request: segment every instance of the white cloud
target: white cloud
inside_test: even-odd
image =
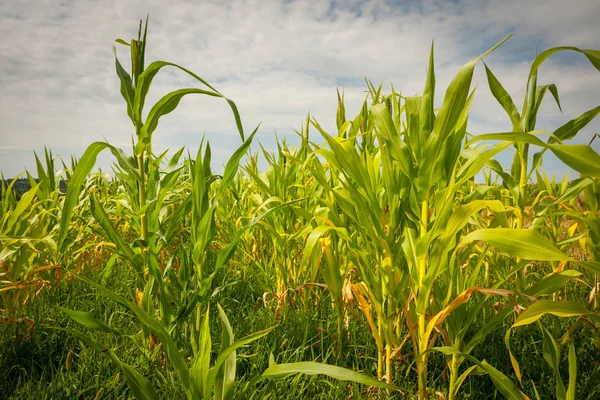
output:
[[[162,59],[179,63],[201,75],[238,104],[247,132],[262,121],[258,139],[271,143],[274,130],[283,135],[299,128],[309,110],[326,127],[334,126],[336,86],[344,86],[349,116],[356,112],[364,97],[363,76],[376,82],[392,83],[406,94],[414,94],[422,90],[431,39],[435,39],[438,104],[451,78],[461,65],[513,31],[516,35],[485,60],[521,107],[529,65],[538,43],[540,49],[566,44],[588,48],[596,46],[599,6],[595,0],[580,1],[570,4],[559,1],[425,1],[399,5],[382,1],[276,1],[270,0],[179,2],[150,1],[11,1],[1,0],[0,11],[0,169],[9,177],[21,171],[25,165],[33,170],[33,151],[46,145],[67,157],[72,153],[80,156],[90,142],[105,139],[128,150],[132,132],[119,91],[111,45],[116,37],[128,39],[137,34],[137,20],[150,12],[147,60]],[[221,164],[239,143],[231,112],[223,101],[196,96],[184,99],[176,111],[162,118],[155,136],[156,150],[184,145],[196,147],[205,132],[215,151],[215,165]],[[540,71],[540,83],[557,83],[565,114],[559,114],[549,100],[543,107],[539,125],[549,130],[599,104],[600,76],[580,54],[548,61]],[[509,128],[505,114],[490,94],[481,64],[474,79],[479,85],[470,127],[476,134]],[[159,74],[149,96],[147,107],[170,90],[196,84],[179,71],[169,70]],[[583,143],[600,129],[597,121],[580,135]],[[555,162],[546,165],[550,171],[561,172],[565,169]],[[118,46],[120,60],[127,61],[126,48]],[[110,157],[102,157],[101,164],[106,168]]]

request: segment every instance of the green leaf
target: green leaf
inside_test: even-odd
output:
[[[218,96],[226,100],[234,115],[236,125],[242,141],[244,141],[244,134],[240,116],[236,104],[231,100],[225,97],[203,79],[189,70],[176,64],[164,61],[156,61],[147,66],[146,68],[138,78],[138,83],[136,89],[135,102],[134,109],[141,114],[146,96],[149,90],[151,82],[160,69],[166,66],[171,66],[177,68],[186,73],[207,87]]]
[[[400,139],[399,135],[396,131],[393,121],[386,106],[383,104],[379,104],[371,107],[371,113],[376,130],[380,134],[382,142],[387,141],[389,142],[391,147],[390,154],[398,163],[402,172],[409,177],[413,177],[413,168],[411,155],[407,145]]]
[[[123,168],[126,168],[128,175],[139,182],[139,176],[131,166],[131,157],[126,156],[121,150],[114,147],[107,143],[101,142],[94,142],[88,147],[79,161],[68,183],[67,191],[63,205],[59,229],[57,244],[59,251],[64,252],[65,240],[69,230],[74,209],[77,205],[82,188],[88,176],[94,167],[98,154],[105,149],[109,149]]]
[[[274,326],[264,330],[253,333],[235,342],[224,350],[220,352],[215,363],[209,372],[207,379],[207,387],[212,387],[215,380],[219,371],[222,366],[228,359],[230,355],[240,347],[255,341],[266,335],[278,326]],[[205,399],[209,399],[208,395]]]
[[[589,261],[587,262],[577,262],[580,264],[590,271],[591,272],[597,275],[600,275],[600,262],[595,262]]]
[[[29,207],[35,198],[37,192],[41,184],[37,184],[31,187],[21,198],[17,204],[15,208],[10,214],[7,221],[6,225],[4,228],[4,233],[10,232],[17,222],[22,218],[23,214]]]
[[[73,213],[74,208],[77,204],[82,187],[85,181],[95,164],[97,156],[102,150],[111,147],[109,144],[101,142],[95,142],[88,147],[79,161],[72,176],[68,186],[62,211],[57,246],[59,251],[63,251],[64,241],[69,230],[69,226]]]
[[[600,50],[582,49],[575,47],[566,46],[562,47],[557,47],[549,49],[539,54],[534,61],[531,66],[526,87],[529,88],[532,80],[537,81],[537,71],[543,62],[549,57],[557,52],[566,51],[572,51],[579,52],[585,55],[595,68],[600,71]],[[528,102],[527,101],[528,97],[527,95],[522,112],[523,116],[527,115]]]
[[[46,184],[48,180],[48,176],[43,166],[36,153],[34,151],[34,156],[36,163],[36,167],[38,175],[39,183],[39,184],[44,186],[44,187],[48,186]],[[54,190],[48,191],[44,190],[44,195],[45,197],[49,196],[51,191],[53,191]],[[55,171],[49,169],[49,172],[53,174],[54,172]],[[47,153],[46,154],[46,159],[48,162],[48,157]],[[31,177],[30,179],[30,183],[32,181]],[[47,152],[47,151],[45,147],[46,152]]]
[[[459,187],[465,183],[476,175],[481,172],[482,168],[497,154],[503,151],[507,147],[509,146],[509,143],[501,143],[488,150],[474,154],[466,163],[461,166],[457,174],[457,182],[452,186]]]
[[[581,305],[572,301],[565,301],[539,300],[531,305],[522,313],[519,316],[512,325],[511,329],[530,324],[536,321],[544,315],[551,314],[560,317],[569,317],[586,315],[592,313],[588,309]]]
[[[131,119],[133,124],[136,125],[136,122],[133,111],[133,107],[135,94],[135,90],[131,76],[127,73],[118,60],[116,47],[113,44],[113,50],[115,57],[115,63],[117,74],[121,83],[121,93],[126,102],[127,106],[127,111],[128,115]]]
[[[544,340],[542,348],[543,356],[546,361],[554,372],[555,376],[556,384],[555,394],[557,399],[564,399],[566,394],[563,382],[560,373],[559,365],[560,363],[560,348],[557,342],[543,325],[538,320],[538,324],[541,328]]]
[[[557,47],[549,49],[539,54],[534,61],[531,66],[530,71],[528,82],[543,62],[549,57],[554,54],[558,52],[565,51],[572,51],[579,52],[585,55],[595,68],[600,71],[600,50],[585,49],[581,49],[576,47],[568,46],[564,46],[562,47]]]
[[[311,258],[321,238],[332,231],[335,232],[346,240],[351,241],[350,237],[345,229],[329,225],[318,225],[308,236],[304,248],[301,264],[301,268],[305,269],[309,266]],[[313,282],[316,278],[316,276],[311,276]]]
[[[409,146],[410,151],[418,161],[421,157],[422,147],[426,139],[422,139],[423,134],[421,120],[421,109],[423,106],[423,97],[416,96],[414,97],[409,97],[405,98],[405,111],[406,125],[405,140]],[[401,128],[396,128],[396,131],[401,131]]]
[[[151,383],[145,378],[135,369],[129,365],[122,362],[118,362],[118,364],[124,372],[128,385],[136,398],[136,399],[141,400],[153,400],[158,399],[155,393]]]
[[[481,368],[487,372],[496,388],[508,399],[515,400],[530,400],[527,396],[519,390],[517,386],[504,374],[489,364],[486,360],[480,361],[469,355],[461,352],[454,347],[444,346],[446,347],[434,347],[421,354],[420,356],[433,351],[437,351],[447,355],[457,355],[463,357]]]
[[[501,133],[479,135],[470,140],[467,145],[471,144],[477,141],[488,140],[503,140],[533,144],[550,150],[562,161],[568,166],[585,175],[597,178],[600,178],[600,156],[591,147],[581,144],[549,144],[544,142],[534,135],[536,133],[543,133],[553,135],[547,131],[537,130],[526,133],[519,132]]]
[[[157,127],[160,117],[170,113],[175,110],[183,96],[190,94],[201,94],[216,97],[221,97],[218,93],[201,89],[191,88],[184,88],[169,93],[161,98],[151,109],[142,127],[139,140],[146,144],[150,144],[152,135]]]
[[[234,177],[238,170],[240,161],[247,151],[250,146],[257,131],[259,127],[258,125],[248,138],[234,153],[230,158],[227,163],[225,168],[221,184],[221,188],[227,187]]]
[[[562,288],[568,281],[581,275],[579,271],[572,270],[563,271],[552,273],[546,276],[540,280],[534,283],[534,285],[524,291],[530,296],[537,297],[537,296],[551,294]]]
[[[122,39],[119,38],[114,41],[116,42],[129,47],[130,45],[131,44]]]
[[[477,365],[472,365],[472,366],[468,368],[456,379],[454,387],[450,387],[449,390],[451,390],[454,397],[455,399],[458,392],[464,381],[468,376],[474,370],[479,366]]]
[[[215,382],[215,400],[225,400],[232,399],[235,387],[236,365],[236,353],[234,350],[224,362],[217,375]],[[232,345],[234,344],[234,336],[232,328],[226,315],[221,306],[217,304],[219,315],[221,322],[221,343],[220,352],[222,352]]]
[[[115,230],[110,221],[108,216],[94,194],[91,194],[90,199],[90,209],[92,214],[98,223],[99,223],[107,237],[116,245],[118,252],[128,260],[131,265],[136,271],[141,272],[141,266],[138,257],[130,246],[125,242],[120,234]]]
[[[465,236],[459,246],[464,246],[474,241],[483,241],[493,245],[501,251],[506,253],[511,256],[518,257],[529,260],[556,261],[568,260],[570,258],[561,251],[551,242],[545,237],[536,231],[531,229],[520,229],[497,228],[493,229],[482,229],[474,231]]]
[[[90,329],[99,331],[107,333],[111,333],[120,335],[120,333],[109,326],[105,323],[95,318],[90,314],[86,312],[80,311],[71,310],[58,306],[59,309],[64,313],[71,319],[80,324]]]
[[[562,161],[570,167],[583,174],[596,178],[600,178],[600,156],[589,146],[581,144],[557,145],[548,145],[551,151]]]
[[[420,143],[424,143],[428,135],[433,129],[435,121],[434,106],[435,84],[436,85],[434,67],[434,44],[432,40],[429,62],[425,87],[423,93],[421,104],[421,124],[420,128],[421,132]]]
[[[211,342],[210,331],[209,306],[207,306],[206,311],[200,333],[198,351],[194,358],[190,371],[190,383],[192,390],[192,394],[194,398],[203,398],[210,395],[212,387],[207,385],[207,381],[210,365],[212,341]]]
[[[568,366],[569,374],[569,382],[567,391],[566,396],[566,400],[576,400],[577,378],[577,356],[576,356],[574,340],[571,340],[569,347],[568,358],[569,368]]]
[[[514,400],[520,400],[527,399],[514,383],[511,379],[488,363],[485,359],[481,363],[481,367],[486,371],[492,380],[494,385],[507,399]]]
[[[448,87],[440,110],[436,117],[432,132],[425,143],[423,155],[429,161],[424,164],[423,179],[419,184],[419,191],[422,197],[428,191],[434,178],[434,172],[436,169],[436,160],[439,158],[444,158],[442,154],[443,145],[453,132],[458,128],[463,128],[456,125],[468,104],[468,100],[474,69],[477,62],[490,53],[511,37],[508,36],[483,54],[467,63],[461,68],[453,79]]]
[[[574,138],[578,132],[582,129],[597,116],[600,112],[600,106],[589,110],[578,117],[572,120],[561,126],[561,127],[554,131],[554,136],[561,140],[568,140]],[[556,140],[552,138],[549,140],[549,144]]]
[[[154,313],[154,299],[155,295],[153,290],[155,281],[156,281],[154,276],[149,274],[148,279],[143,289],[141,304],[142,309],[148,314],[153,315]],[[144,338],[149,339],[150,333],[149,329],[146,325],[142,325],[142,329],[144,336]]]
[[[513,125],[513,129],[515,130],[519,128],[521,118],[517,109],[511,97],[484,62],[484,64],[488,81],[488,84],[493,95],[501,106],[502,106],[508,115]]]
[[[314,362],[297,362],[295,363],[279,364],[271,365],[263,372],[262,376],[267,379],[281,379],[291,375],[300,373],[308,375],[324,375],[337,380],[346,381],[350,381],[370,386],[393,390],[404,390],[397,386],[389,384],[363,374],[344,368],[336,366]]]
[[[525,326],[537,321],[543,316],[547,314],[551,314],[560,317],[589,316],[595,315],[585,307],[572,301],[562,301],[540,300],[535,302],[522,313],[519,316],[505,335],[505,344],[508,350],[512,365],[519,381],[521,382],[521,374],[519,365],[510,348],[510,337],[512,330],[520,326]]]
[[[440,111],[436,117],[432,135],[438,136],[437,143],[440,143],[449,134],[456,124],[465,105],[469,94],[471,82],[475,64],[493,51],[513,35],[510,35],[476,58],[470,61],[461,68],[448,87]],[[436,145],[432,149],[439,149]]]
[[[435,233],[441,235],[441,240],[447,240],[453,237],[465,227],[471,217],[485,208],[489,208],[492,212],[505,212],[505,208],[501,201],[497,200],[474,200],[467,204],[459,205],[453,210],[451,215],[447,222],[440,226],[436,223],[434,230]]]

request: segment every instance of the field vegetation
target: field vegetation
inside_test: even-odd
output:
[[[92,143],[80,158],[62,161],[49,151],[37,159],[37,180],[27,171],[31,189],[17,197],[11,183],[2,179],[0,214],[0,398],[275,399],[406,399],[591,399],[600,397],[598,277],[600,273],[600,156],[590,145],[569,143],[600,113],[600,105],[550,132],[536,128],[536,118],[543,100],[560,103],[557,86],[538,83],[538,71],[555,52],[577,52],[600,71],[600,51],[566,47],[539,52],[523,82],[528,91],[519,108],[483,59],[507,38],[458,70],[440,103],[434,100],[436,85],[433,45],[421,95],[408,97],[392,87],[390,94],[367,80],[367,95],[357,115],[348,115],[342,94],[337,93],[336,131],[327,131],[311,115],[297,132],[299,145],[279,141],[274,152],[261,148],[254,138],[258,128],[247,129],[234,102],[190,70],[166,61],[145,62],[147,20],[132,41],[117,40],[115,46],[129,53],[130,65],[121,63],[115,47],[115,66],[126,115],[131,119],[134,144],[128,152],[104,142]],[[162,116],[175,111],[182,97],[195,94],[227,102],[241,142],[219,175],[211,170],[211,145],[202,138],[196,155],[183,148],[158,154],[151,147]],[[485,68],[488,81],[477,90],[489,90],[505,111],[513,130],[473,136],[468,128],[470,106],[477,99],[472,84],[474,68]],[[144,103],[154,77],[164,69],[176,69],[194,79],[198,86],[170,92],[151,106]],[[556,182],[540,170],[544,154],[550,152],[579,175]],[[105,150],[114,156],[113,174],[94,173],[97,155]],[[508,169],[495,158],[506,151],[515,156]]]

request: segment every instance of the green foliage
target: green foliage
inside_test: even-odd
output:
[[[561,107],[558,89],[554,84],[538,85],[538,70],[546,59],[558,51],[578,51],[600,70],[599,51],[566,47],[547,50],[534,59],[527,81],[523,107],[519,110],[489,66],[484,64],[489,88],[512,124],[512,131],[471,136],[468,129],[470,107],[477,99],[471,86],[475,65],[508,38],[460,68],[448,87],[439,111],[434,108],[435,77],[433,45],[422,94],[408,97],[366,81],[368,92],[355,118],[349,119],[343,93],[337,92],[336,132],[328,132],[310,115],[298,133],[298,147],[278,140],[274,152],[250,153],[258,127],[246,137],[236,104],[188,69],[166,61],[145,62],[147,24],[139,28],[137,39],[116,42],[130,48],[131,72],[127,71],[115,54],[116,73],[134,133],[131,155],[107,143],[92,143],[81,157],[57,172],[53,153],[45,149],[43,161],[35,154],[38,182],[28,173],[31,189],[18,198],[3,177],[0,210],[0,270],[1,332],[5,333],[0,369],[10,378],[0,378],[3,397],[112,397],[215,399],[302,398],[427,398],[442,395],[449,399],[503,396],[514,399],[552,397],[562,399],[593,398],[600,392],[600,373],[596,364],[600,259],[600,156],[589,145],[569,144],[600,112],[598,106],[550,132],[536,129],[537,115],[546,93]],[[183,149],[155,155],[151,145],[161,117],[175,111],[182,97],[195,93],[227,101],[242,142],[218,175],[211,170],[211,147],[203,138],[194,158]],[[154,77],[165,67],[172,67],[194,79],[200,87],[178,89],[162,97],[143,118],[145,102]],[[581,175],[573,181],[549,179],[539,167],[547,150]],[[114,157],[113,174],[92,173],[98,155],[108,149]],[[514,148],[512,168],[505,170],[494,157]],[[34,365],[46,343],[45,367]],[[259,153],[266,161],[266,169],[259,169]],[[59,189],[62,180],[69,184],[65,195]],[[485,183],[474,182],[483,173]]]

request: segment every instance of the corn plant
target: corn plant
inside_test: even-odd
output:
[[[234,342],[234,335],[225,312],[218,306],[219,317],[222,328],[221,348],[216,361],[211,368],[211,343],[209,319],[209,308],[207,308],[193,343],[193,359],[189,368],[181,353],[176,341],[158,319],[138,305],[91,281],[80,278],[98,289],[102,294],[124,306],[137,317],[146,328],[152,330],[164,348],[169,360],[179,377],[182,386],[188,399],[232,399],[235,382],[236,358],[236,349],[255,340],[269,333],[274,327],[250,335]],[[134,368],[120,360],[114,352],[90,336],[75,330],[64,328],[54,328],[64,330],[81,339],[91,347],[103,352],[121,368],[132,392],[137,399],[157,399],[152,384]],[[63,309],[67,316],[76,322],[90,329],[115,335],[124,335],[86,312]]]
[[[211,248],[217,229],[215,214],[221,198],[236,175],[240,161],[250,145],[256,130],[245,140],[237,108],[231,100],[227,100],[233,111],[243,144],[232,155],[221,176],[212,173],[210,145],[201,143],[195,160],[189,157],[182,167],[177,166],[183,149],[174,154],[164,172],[159,169],[167,153],[156,156],[152,153],[151,138],[160,117],[174,110],[183,95],[195,93],[218,97],[224,97],[201,78],[186,69],[168,62],[155,62],[144,68],[147,21],[143,36],[141,22],[138,38],[129,44],[122,40],[116,41],[131,47],[132,75],[128,74],[116,58],[117,73],[121,82],[121,92],[126,101],[128,114],[135,128],[134,157],[106,143],[94,143],[84,153],[71,177],[63,207],[57,247],[63,249],[75,240],[66,233],[79,199],[82,184],[86,181],[100,150],[109,149],[117,159],[116,176],[124,191],[123,201],[127,204],[115,219],[108,213],[120,203],[98,195],[108,191],[89,190],[89,211],[115,250],[116,257],[138,272],[140,288],[136,289],[136,302],[125,299],[99,284],[80,277],[102,294],[125,307],[139,319],[144,341],[134,344],[149,357],[159,345],[174,369],[188,398],[232,398],[235,376],[235,349],[268,334],[273,328],[260,331],[234,343],[233,331],[223,310],[219,306],[219,316],[222,326],[222,346],[214,366],[210,368],[211,342],[209,331],[209,300],[214,294],[213,280],[216,274],[230,260],[245,230],[290,203],[283,203],[265,210],[242,227],[229,244],[217,251]],[[176,66],[202,83],[209,89],[182,89],[169,93],[155,104],[145,122],[141,119],[144,100],[152,80],[161,67]],[[142,400],[156,398],[151,383],[134,368],[122,362],[114,352],[86,334],[64,328],[56,328],[68,331],[93,347],[102,351],[121,368],[134,395]],[[62,309],[70,318],[90,329],[118,335],[123,335],[107,324],[92,317],[89,313]],[[393,389],[397,388],[338,367],[319,365],[319,373]],[[276,378],[293,373],[314,373],[314,364],[272,366],[263,378]],[[192,345],[193,357],[189,368],[181,353],[186,340]],[[165,258],[163,251],[184,238],[176,257]],[[122,219],[131,227],[131,231],[119,232],[115,226]],[[122,234],[132,232],[138,237],[129,244]],[[184,178],[183,192],[174,188]],[[179,202],[182,193],[186,199]],[[195,312],[195,320],[189,321]]]
[[[498,102],[506,112],[512,124],[515,152],[510,173],[505,172],[498,162],[490,161],[489,166],[501,177],[506,188],[511,191],[517,208],[516,221],[517,228],[522,228],[525,210],[525,206],[530,203],[527,198],[526,186],[533,174],[537,172],[541,165],[544,153],[548,150],[552,151],[556,156],[568,165],[578,171],[583,168],[586,173],[596,174],[595,168],[578,163],[576,158],[589,155],[593,158],[595,153],[583,145],[569,145],[560,147],[563,141],[570,140],[600,113],[600,106],[593,108],[550,133],[546,143],[535,136],[536,130],[537,115],[546,93],[550,92],[556,101],[558,108],[562,110],[556,85],[552,84],[538,86],[538,69],[546,59],[556,52],[565,51],[576,51],[584,54],[596,68],[600,70],[600,53],[596,50],[583,50],[572,47],[559,47],[547,50],[537,56],[532,65],[527,82],[525,98],[520,113],[516,107],[511,97],[487,65],[485,65],[488,82],[491,92]],[[507,134],[502,136],[487,136],[477,138],[478,141],[493,137],[502,140],[511,140],[511,136]],[[530,162],[530,145],[540,146],[541,150],[534,154]]]
[[[142,323],[142,330],[146,339],[152,334],[173,343],[164,333],[179,327],[189,316],[210,288],[210,279],[206,270],[208,263],[206,256],[214,231],[214,199],[209,198],[210,187],[217,177],[210,172],[210,148],[207,147],[204,161],[201,157],[202,146],[195,161],[188,162],[192,183],[190,200],[178,205],[170,193],[184,169],[176,166],[183,149],[175,154],[164,172],[159,168],[167,152],[155,157],[152,152],[151,138],[160,117],[174,110],[182,97],[188,94],[200,94],[218,97],[224,97],[202,79],[190,71],[172,63],[157,61],[145,68],[144,61],[147,27],[147,20],[143,35],[141,22],[137,40],[127,43],[121,40],[116,41],[131,48],[132,74],[127,73],[116,57],[116,70],[121,82],[121,93],[126,101],[128,114],[134,126],[137,140],[134,145],[134,156],[130,156],[107,143],[94,143],[87,149],[72,175],[64,203],[57,247],[62,250],[72,240],[67,234],[81,188],[94,165],[97,153],[108,148],[117,158],[116,174],[126,191],[127,204],[121,216],[134,230],[136,237],[132,243],[127,243],[96,194],[92,192],[89,197],[91,213],[116,250],[117,256],[138,273],[142,290],[138,290],[140,307],[149,315],[155,313],[153,301],[157,300],[162,325]],[[142,121],[144,101],[154,77],[163,66],[173,66],[187,73],[205,85],[208,89],[182,89],[169,93],[156,103],[150,111],[146,120]],[[165,268],[160,255],[164,247],[170,245],[187,213],[191,213],[191,248],[182,254],[182,267],[175,275],[172,268]],[[252,141],[254,132],[233,156],[225,169],[220,192],[234,176],[241,158]],[[187,373],[177,360],[180,355],[173,346],[163,343],[181,375],[184,385],[188,384]],[[219,254],[216,260],[216,267],[224,265],[232,254],[237,240]],[[233,110],[241,138],[245,139],[235,103],[227,100]],[[188,288],[189,280],[193,275],[196,281]],[[198,327],[200,313],[196,313]],[[170,304],[175,300],[176,309]]]
[[[556,86],[552,85],[537,86],[538,67],[551,55],[559,51],[576,51],[584,54],[596,68],[600,68],[600,53],[595,50],[583,50],[571,47],[549,49],[540,54],[533,63],[528,79],[526,96],[521,115],[517,110],[508,94],[486,65],[486,70],[491,91],[501,105],[506,111],[513,125],[514,134],[498,134],[484,135],[475,139],[482,140],[486,138],[513,140],[516,150],[511,174],[506,173],[497,163],[490,162],[491,168],[502,177],[505,186],[510,190],[515,202],[517,227],[522,229],[526,214],[526,204],[536,205],[544,191],[553,200],[552,204],[545,206],[539,214],[535,216],[530,228],[545,230],[554,241],[558,240],[558,228],[564,217],[573,217],[575,213],[564,203],[578,195],[582,188],[588,187],[598,175],[597,163],[600,159],[597,154],[587,146],[581,145],[564,144],[563,141],[574,138],[600,111],[599,107],[590,110],[560,127],[550,134],[547,143],[535,136],[535,124],[538,111],[546,90],[551,92],[560,108]],[[563,287],[568,281],[581,275],[577,270],[564,269],[567,261],[573,261],[569,256],[555,259],[563,262],[553,267],[552,271],[526,289],[521,278],[516,280],[517,290],[530,296],[552,295],[556,301],[555,292]],[[585,316],[590,312],[576,303],[545,300],[535,302],[521,315],[516,319],[513,327],[529,324],[548,312],[561,317],[572,316]],[[585,177],[574,183],[573,188],[568,189],[566,179],[558,188],[538,173],[543,155],[547,150],[551,151],[566,164],[578,171]],[[556,394],[557,398],[575,398],[574,381],[570,381],[569,389],[565,391],[558,369],[557,357],[560,353],[559,347],[549,333],[541,327],[544,337],[544,357],[556,374],[557,385]],[[533,201],[527,198],[526,183],[535,171],[539,184],[543,184],[542,191]],[[562,240],[563,250],[571,243],[582,238],[574,234],[578,224],[572,224],[567,233],[568,237]],[[533,160],[529,168],[529,155],[530,145],[541,147],[541,151],[533,155]],[[569,351],[570,370],[574,376],[576,372],[575,354]],[[519,381],[521,381],[520,367],[511,352],[511,360]],[[512,328],[507,331],[506,342],[508,347]],[[548,220],[551,224],[551,230],[543,229]],[[530,313],[536,317],[528,319],[524,317]],[[556,207],[561,207],[560,211],[556,212]]]
[[[288,292],[295,289],[298,285],[309,282],[314,282],[314,275],[301,262],[306,228],[310,225],[317,205],[315,191],[318,190],[307,166],[313,157],[308,143],[309,125],[308,119],[306,124],[298,133],[302,141],[299,147],[291,147],[284,141],[277,140],[277,150],[271,153],[262,148],[262,153],[268,164],[264,173],[259,173],[256,162],[249,162],[244,170],[253,184],[253,199],[257,206],[252,213],[259,213],[275,204],[283,204],[295,201],[285,209],[264,219],[256,227],[261,231],[254,236],[255,245],[271,256],[268,260],[267,270],[274,273],[276,284],[273,292],[281,307],[284,303]]]
[[[403,378],[396,366],[404,362],[406,378],[413,377],[419,399],[441,394],[456,400],[472,375],[487,375],[502,396],[525,400],[532,385],[515,349],[522,345],[513,338],[526,329],[539,330],[541,340],[532,342],[554,377],[553,397],[571,400],[584,395],[577,384],[581,374],[578,331],[592,328],[597,334],[600,261],[600,156],[588,145],[567,143],[582,133],[600,112],[598,106],[548,133],[536,128],[542,101],[550,95],[562,111],[557,86],[538,83],[543,62],[558,51],[582,52],[596,69],[600,69],[600,51],[570,47],[554,48],[538,54],[530,68],[523,105],[519,110],[490,67],[484,63],[489,89],[510,118],[511,131],[473,136],[469,131],[469,112],[477,93],[471,86],[475,65],[504,41],[463,66],[448,86],[440,108],[435,108],[434,50],[432,45],[423,93],[415,96],[402,95],[392,85],[390,94],[367,79],[367,94],[355,117],[349,119],[343,93],[337,92],[336,131],[328,133],[310,114],[298,133],[299,146],[277,139],[274,151],[261,147],[240,167],[241,160],[250,150],[258,128],[246,136],[236,104],[190,70],[164,60],[146,64],[147,18],[133,41],[116,40],[130,52],[131,68],[128,72],[115,53],[115,66],[133,137],[130,151],[102,142],[92,143],[79,160],[72,158],[57,171],[58,159],[46,148],[43,155],[34,154],[38,179],[26,170],[31,189],[19,198],[13,192],[15,181],[0,184],[0,324],[35,323],[19,309],[45,287],[57,286],[64,274],[81,280],[95,292],[124,307],[140,330],[129,336],[111,320],[100,321],[87,312],[60,308],[86,331],[58,327],[109,357],[124,375],[133,396],[142,399],[156,398],[153,383],[134,365],[128,365],[104,339],[117,337],[151,361],[161,357],[188,399],[249,397],[256,383],[297,374],[320,375],[389,390],[381,395],[410,395],[396,384]],[[308,319],[315,322],[314,293],[324,289],[331,300],[332,322],[337,327],[336,362],[351,362],[345,351],[354,326],[369,332],[374,345],[363,354],[376,354],[377,379],[336,366],[307,361],[277,364],[272,354],[267,369],[236,385],[237,350],[282,327],[262,329],[236,341],[233,327],[223,308],[223,290],[249,278],[265,293],[261,299],[277,298],[274,320],[289,322],[285,305],[298,292]],[[241,142],[220,173],[213,172],[211,145],[202,137],[195,155],[183,148],[155,154],[151,143],[161,117],[175,110],[183,96],[194,94],[224,99],[231,109]],[[178,89],[163,96],[147,113],[143,109],[154,77],[166,66],[192,77],[199,87]],[[502,331],[512,371],[493,364],[480,351],[492,332]],[[548,150],[579,174],[578,179],[549,179],[540,167]],[[118,295],[105,284],[118,268],[129,268],[136,281],[129,295]],[[115,160],[110,174],[92,173],[99,152],[110,150]],[[436,351],[446,365],[443,377],[433,376],[432,354]],[[504,168],[495,157],[506,150],[515,150],[511,168]],[[220,349],[213,348],[210,324],[220,323]],[[99,267],[98,283],[79,275]],[[316,130],[323,143],[316,143],[309,130]],[[66,196],[60,190],[63,178],[67,185]],[[351,325],[353,317],[365,324]],[[259,158],[267,162],[261,171]],[[262,386],[267,393],[275,385]]]
[[[1,244],[0,257],[3,269],[1,273],[0,296],[4,319],[11,322],[20,306],[45,287],[56,286],[62,279],[64,266],[63,257],[57,250],[55,241],[58,232],[56,228],[60,205],[59,181],[61,173],[55,170],[54,158],[51,151],[45,149],[45,164],[41,162],[38,156],[34,154],[37,166],[38,182],[26,171],[31,187],[18,201],[13,190],[17,177],[9,184],[3,187],[1,196],[0,239]]]
[[[379,352],[378,375],[382,378],[385,361],[385,381],[392,382],[392,357],[404,343],[399,324],[404,319],[417,361],[419,397],[427,396],[427,354],[434,341],[433,333],[444,323],[451,343],[458,347],[465,332],[459,328],[465,321],[466,315],[455,312],[452,319],[447,317],[478,292],[487,295],[507,295],[511,292],[494,287],[486,289],[474,285],[476,278],[466,279],[458,267],[462,250],[466,245],[468,253],[476,240],[484,241],[520,260],[568,260],[567,256],[541,235],[517,225],[516,229],[509,229],[505,206],[497,201],[472,199],[465,195],[461,189],[488,163],[494,165],[493,157],[512,143],[507,141],[491,147],[473,145],[483,138],[512,139],[507,135],[484,135],[467,141],[468,110],[474,95],[469,89],[475,63],[487,53],[465,65],[450,84],[440,111],[435,115],[433,109],[433,93],[435,86],[432,51],[425,89],[421,97],[404,97],[393,92],[390,96],[381,96],[381,89],[370,85],[372,105],[369,111],[376,143],[361,146],[373,149],[372,153],[357,148],[356,123],[338,124],[339,134],[331,137],[313,121],[326,140],[330,150],[320,149],[316,152],[326,159],[340,182],[335,186],[331,185],[323,174],[317,179],[352,222],[353,234],[351,256],[367,289],[371,309],[366,311]],[[457,248],[457,236],[476,213],[485,208],[497,213],[492,229],[479,229],[467,234]],[[468,346],[466,352],[451,352],[451,397],[455,396],[463,376],[458,377],[459,357],[468,358]],[[482,362],[477,364],[487,372],[498,387],[507,379],[489,364]],[[592,163],[573,162],[568,155],[562,157],[570,166],[590,170]],[[548,148],[556,154],[564,154],[564,148],[550,143]],[[513,384],[508,392],[518,394],[518,390]],[[489,327],[502,322],[498,316]],[[528,124],[534,124],[536,118],[530,117]],[[354,121],[362,121],[362,112]],[[526,262],[519,262],[519,268],[523,268]],[[535,78],[536,63],[531,74]],[[577,151],[587,151],[577,146]]]
[[[378,376],[383,377],[383,361],[385,357],[385,377],[388,383],[392,381],[392,354],[402,341],[399,329],[395,329],[400,321],[405,320],[417,355],[429,349],[430,336],[434,326],[442,321],[435,319],[427,326],[426,316],[430,305],[429,297],[433,292],[436,277],[448,270],[448,255],[455,236],[466,223],[470,214],[488,205],[484,203],[468,209],[465,216],[457,221],[450,221],[451,229],[447,227],[457,189],[475,175],[487,160],[502,148],[472,153],[472,157],[465,160],[461,156],[461,150],[466,131],[467,114],[472,97],[468,92],[476,59],[464,66],[449,87],[442,108],[437,116],[433,113],[433,92],[435,88],[432,51],[425,90],[422,97],[405,98],[405,105],[400,104],[402,97],[393,92],[391,96],[380,99],[380,90],[371,91],[373,103],[369,114],[377,141],[372,157],[356,148],[356,137],[342,135],[330,136],[314,123],[326,140],[331,150],[317,150],[333,167],[339,182],[338,187],[331,187],[322,176],[317,180],[325,184],[326,194],[333,197],[353,224],[356,234],[352,248],[354,261],[361,278],[368,287],[369,297],[377,321],[372,331],[379,349]],[[420,398],[426,396],[427,378],[425,355],[418,361]],[[400,120],[404,112],[406,123]]]

